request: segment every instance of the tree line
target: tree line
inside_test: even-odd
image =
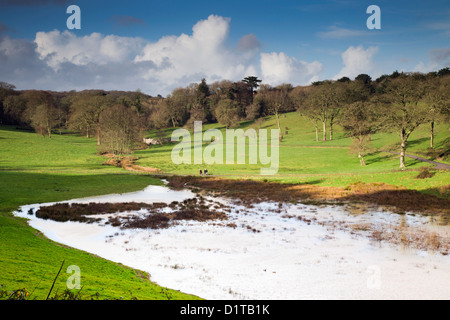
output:
[[[148,127],[147,120],[151,112],[151,104],[162,98],[153,98],[139,91],[129,92],[94,90],[87,90],[79,92],[55,92],[32,90],[16,91],[14,85],[0,82],[0,124],[16,125],[24,129],[31,129],[44,137],[51,138],[53,133],[61,134],[63,130],[71,130],[84,135],[88,138],[95,137],[100,151],[118,154],[123,154],[131,151],[134,146],[142,140],[143,131]]]
[[[308,119],[315,132],[317,141],[333,140],[335,125],[340,125],[354,141],[354,147],[362,165],[366,165],[364,158],[367,152],[370,136],[379,131],[397,132],[400,144],[400,167],[405,168],[404,158],[409,137],[419,125],[428,123],[430,128],[430,147],[434,148],[434,128],[437,121],[449,122],[450,69],[446,68],[435,72],[426,73],[400,73],[396,71],[389,75],[384,75],[375,80],[363,73],[352,80],[346,76],[336,81],[320,81],[307,86],[295,86],[284,84],[273,87],[252,75],[238,82],[223,80],[208,84],[206,80],[173,90],[167,97],[151,97],[138,90],[134,92],[87,90],[79,92],[53,92],[32,90],[18,91],[10,84],[0,81],[0,120],[2,124],[11,124],[31,128],[44,137],[51,137],[52,133],[67,129],[79,132],[89,138],[95,137],[100,151],[121,154],[130,152],[136,143],[142,142],[143,131],[151,129],[160,130],[171,127],[192,126],[194,121],[206,123],[219,123],[228,128],[235,127],[241,120],[254,120],[273,115],[280,130],[280,142],[283,138],[281,114],[295,111]]]

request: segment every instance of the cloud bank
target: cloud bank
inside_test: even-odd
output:
[[[291,57],[282,52],[262,52],[262,46],[255,34],[243,35],[236,45],[228,43],[231,19],[213,15],[193,25],[191,34],[164,36],[154,43],[145,39],[95,33],[83,36],[79,36],[69,31],[38,32],[34,40],[13,39],[8,36],[0,37],[0,80],[10,82],[20,89],[69,90],[99,89],[112,90],[141,90],[152,95],[161,94],[165,95],[178,87],[184,87],[203,78],[210,82],[223,79],[238,81],[249,75],[254,75],[263,79],[264,83],[275,85],[283,83],[302,85],[318,80],[324,66],[319,61],[307,62]]]

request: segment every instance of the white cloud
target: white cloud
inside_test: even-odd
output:
[[[290,83],[293,85],[305,85],[318,80],[319,79],[319,75],[323,70],[323,65],[317,61],[310,63],[303,61],[299,61],[293,57],[289,57],[283,52],[278,53],[272,52],[274,53],[261,53],[261,71],[264,82],[273,85],[278,85],[284,83]]]
[[[158,68],[147,73],[146,79],[156,79],[170,86],[181,85],[186,85],[186,81],[193,81],[198,82],[203,77],[210,81],[225,79],[232,80],[240,80],[255,69],[250,63],[256,52],[250,55],[238,53],[234,50],[227,47],[226,42],[229,33],[230,23],[230,19],[214,15],[210,15],[207,20],[203,20],[199,22],[194,26],[192,35],[183,34],[179,36],[165,36],[155,43],[147,44],[140,55],[136,55],[135,62],[150,61],[156,64]]]
[[[105,36],[99,33],[93,33],[90,35],[82,37],[78,37],[73,33],[66,30],[62,33],[56,30],[51,32],[37,32],[35,42],[37,46],[36,50],[39,54],[42,60],[47,60],[48,65],[57,70],[62,63],[68,62],[79,66],[83,66],[92,63],[102,65],[113,62],[118,62],[132,59],[137,52],[143,47],[143,40],[138,38],[119,37],[114,35]]]
[[[344,66],[338,74],[333,77],[334,80],[344,77],[354,78],[360,74],[370,74],[374,69],[373,57],[378,51],[378,47],[370,47],[366,49],[362,46],[355,47],[351,46],[341,55],[343,62]]]
[[[93,62],[88,59],[77,60],[76,55],[69,54],[70,50],[66,48],[57,52],[50,50],[44,55],[38,52],[38,44],[22,39],[12,39],[4,36],[0,41],[0,74],[1,80],[14,84],[18,89],[29,89],[56,90],[60,91],[69,90],[99,89],[116,90],[134,90],[141,88],[147,92],[150,87],[143,87],[142,70],[148,70],[155,67],[152,63],[144,62],[138,64],[128,60],[112,62],[113,59],[101,61],[92,58]],[[51,48],[51,46],[41,48]],[[104,45],[109,44],[105,41]]]
[[[231,21],[227,18],[212,15],[193,26],[191,35],[186,34],[165,36],[154,43],[140,38],[124,37],[94,33],[83,36],[79,36],[69,31],[38,32],[34,41],[23,40],[0,37],[0,73],[3,81],[11,82],[21,89],[68,90],[98,89],[113,90],[135,90],[139,88],[152,95],[160,94],[165,95],[177,87],[185,87],[204,78],[210,83],[217,80],[225,80],[238,81],[249,75],[260,76],[266,84],[276,85],[284,82],[296,85],[309,83],[318,80],[318,76],[323,70],[322,64],[316,61],[310,63],[298,60],[283,53],[261,53],[261,45],[255,34],[246,34],[235,44],[230,44],[228,39]]]

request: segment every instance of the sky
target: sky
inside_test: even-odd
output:
[[[204,77],[208,83],[223,80],[238,81],[249,75],[258,76],[264,83],[274,86],[284,83],[307,85],[315,81],[348,77],[352,79],[362,73],[369,74],[374,79],[394,71],[415,72],[428,72],[450,67],[450,0],[411,1],[363,0],[271,1],[265,0],[192,1],[168,0],[162,1],[110,0],[0,0],[0,80],[13,84],[20,90],[32,89],[62,91],[91,89],[140,91],[154,96],[170,94],[173,89],[200,82]],[[381,11],[381,29],[369,29],[366,22],[372,15],[366,11],[370,5],[377,5]],[[70,4],[80,7],[80,29],[69,29],[67,23],[73,12],[66,13]]]

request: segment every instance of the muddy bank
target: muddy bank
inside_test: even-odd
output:
[[[38,209],[35,214],[37,218],[59,222],[73,222],[92,223],[101,222],[106,216],[107,222],[105,223],[124,229],[164,229],[174,225],[179,221],[193,221],[204,222],[212,220],[226,220],[227,218],[225,211],[231,211],[228,207],[219,202],[207,201],[201,196],[196,198],[186,199],[180,202],[176,201],[169,203],[142,203],[138,202],[124,203],[59,203],[48,206],[43,206]],[[33,214],[32,210],[29,214]]]
[[[244,203],[249,205],[266,201],[313,204],[327,204],[354,205],[358,203],[384,210],[392,211],[401,214],[408,212],[424,215],[432,215],[438,217],[447,224],[450,220],[450,199],[444,199],[416,191],[381,183],[355,183],[345,188],[341,187],[327,187],[305,184],[285,184],[248,180],[237,180],[207,177],[193,177],[173,176],[165,178],[169,181],[169,186],[176,189],[183,188],[190,188],[207,191],[212,194],[234,198],[238,199]]]
[[[109,159],[102,164],[104,165],[113,166],[122,168],[129,171],[146,173],[157,174],[161,172],[161,170],[159,169],[148,167],[143,167],[135,164],[135,162],[140,159],[136,157],[118,157],[114,155],[110,154],[103,154],[104,158],[105,157]]]

